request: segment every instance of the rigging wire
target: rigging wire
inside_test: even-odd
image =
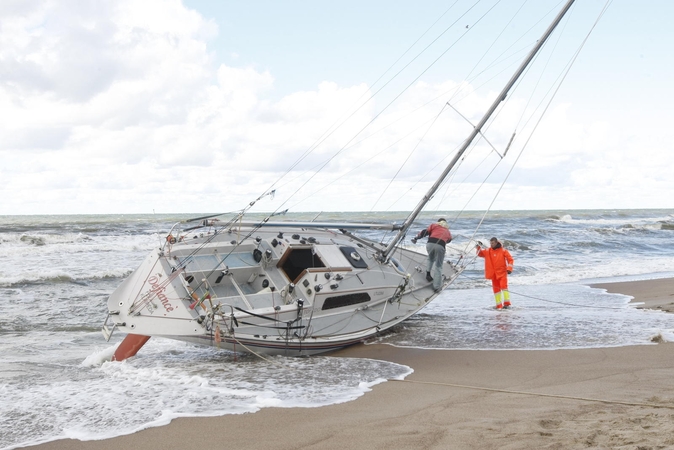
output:
[[[444,104],[442,108],[429,128],[416,145],[402,164],[396,173],[377,200],[371,209],[373,211],[377,204],[381,199],[384,194],[388,189],[407,162],[412,155],[423,140],[426,135],[430,130],[430,129],[437,119],[448,105],[451,107],[451,102],[462,90],[459,85],[448,101]],[[470,79],[470,78],[473,73],[477,68],[482,61],[487,55],[512,22],[519,14],[522,9],[528,0],[524,0],[524,1],[519,8],[515,13],[497,36],[489,47],[475,64],[466,77],[466,79]],[[514,45],[517,41],[516,41],[503,52],[498,56],[501,56],[510,48]],[[491,11],[490,8],[485,15]],[[388,208],[390,209],[393,205]],[[495,3],[494,7],[497,5]]]
[[[489,124],[484,127],[484,131],[473,145],[473,147],[468,151],[466,155],[461,161],[462,163],[468,155],[476,148],[477,144],[483,137],[504,109],[504,105],[513,97],[509,96],[504,103],[500,109],[490,120]],[[556,9],[556,5],[547,12],[541,19],[529,28],[526,32],[521,35],[519,39],[512,44],[498,56],[500,57],[507,51],[511,48],[518,42],[527,34],[539,23],[552,12]],[[444,181],[443,181],[442,185],[447,184],[447,189],[441,200],[438,205],[442,203],[449,189],[449,183],[452,181],[453,177],[452,175],[451,177]],[[459,213],[455,218],[454,221],[458,219],[469,203],[475,196],[477,193],[476,191],[471,197],[471,199],[467,202]],[[512,91],[515,92],[522,82],[525,77],[521,77],[517,83]],[[494,168],[480,186],[480,188],[484,185],[489,176],[493,173]],[[490,67],[497,63],[494,63],[483,70],[480,74],[487,70]],[[528,73],[532,66],[531,66],[526,69],[525,76]],[[497,74],[481,86],[483,86],[489,81],[497,76]],[[455,168],[455,171],[458,171],[460,165]],[[401,200],[402,198],[401,196],[394,204]],[[424,179],[428,174],[428,173],[421,178]],[[515,17],[514,15],[511,19],[511,22]],[[499,74],[505,70],[505,67]],[[539,55],[536,55],[536,59],[537,59]],[[455,189],[458,189],[458,185]],[[560,1],[557,6],[561,3]],[[443,161],[446,159],[445,157]],[[463,180],[467,179],[467,177]]]
[[[375,154],[352,169],[332,180],[320,188],[313,191],[305,197],[289,207],[291,209],[300,204],[309,198],[315,195],[344,177],[352,173],[371,161],[375,158],[379,156],[387,150],[393,147],[407,138],[416,132],[422,127],[433,120],[435,120],[431,118],[399,139],[393,143],[384,148]],[[353,145],[357,145],[357,143]]]
[[[345,150],[350,143],[375,121],[395,102],[422,76],[432,67],[451,49],[471,30],[469,29],[464,32],[443,52],[398,94],[362,128],[319,168],[317,172],[310,176],[291,196],[297,194],[305,186],[332,161]],[[447,29],[447,30],[453,26],[480,2],[478,1],[472,6],[451,25]],[[493,9],[495,5],[486,12],[477,22],[481,21],[487,13]],[[286,204],[289,199],[287,199],[279,208]]]
[[[445,96],[453,91],[450,101],[456,97],[465,86],[457,85],[451,89],[442,93],[410,112],[388,124],[362,139],[346,147],[347,150],[358,145],[380,132],[412,115],[440,98]],[[531,47],[532,43],[528,44],[505,57],[502,56],[524,37],[524,33],[520,38],[503,51],[494,62],[478,73],[473,78],[468,80],[469,83],[491,68],[521,53]],[[475,88],[474,91],[479,90],[502,73],[518,63],[516,59],[515,61],[505,67],[483,83]],[[313,171],[324,163],[320,163],[309,169],[308,169],[294,178],[281,185],[280,188],[300,178]],[[431,171],[427,172],[424,176],[413,185],[412,189],[418,184],[436,168],[440,164],[436,164]],[[387,212],[405,196],[403,195],[386,209]],[[293,207],[314,195],[310,194],[301,201],[296,203]],[[440,161],[444,162],[452,153],[451,153]],[[532,29],[530,28],[526,33]],[[475,69],[476,65],[471,72]]]
[[[487,50],[483,54],[477,62],[473,67],[465,78],[469,80],[473,73],[498,41],[503,34],[511,23],[517,17],[524,6],[529,0],[524,0],[520,7],[511,18],[494,40]],[[525,35],[522,35],[518,40],[514,42],[499,55],[500,57],[507,51],[515,45]],[[449,103],[460,93],[462,89],[457,90],[448,101]],[[494,61],[493,63],[489,65],[482,71],[477,74],[475,78],[485,71],[496,64]],[[532,25],[535,26],[536,24]]]
[[[478,0],[469,9],[439,35],[419,53],[395,74],[381,87],[376,91],[362,104],[345,119],[335,128],[326,135],[327,131],[299,157],[283,175],[273,183],[267,190],[272,188],[293,169],[347,121],[376,95],[383,89],[419,57],[458,22],[458,21],[477,5],[482,0]],[[405,56],[419,41],[424,36],[432,29],[435,24],[451,10],[458,1],[457,0],[408,48],[373,84],[373,86]],[[371,121],[365,127],[369,126],[384,110],[388,108],[389,104]],[[352,140],[362,132],[362,130],[352,138]],[[337,121],[327,129],[330,130]],[[355,105],[364,94],[354,103]]]
[[[433,41],[419,53],[401,69],[388,80],[384,85],[379,88],[362,104],[351,114],[345,119],[332,131],[324,138],[320,137],[309,149],[309,153],[314,150],[349,119],[368,102],[382,90],[420,56],[436,41],[449,30],[450,26]],[[458,1],[456,0],[419,38],[387,69],[372,85],[372,88],[408,53],[435,25],[443,17],[449,12]],[[297,165],[305,157],[303,156],[291,167],[289,171]],[[364,94],[353,104],[356,104],[365,94]],[[328,130],[338,122],[336,121]]]
[[[455,91],[450,98],[450,100],[456,97],[463,87],[462,85],[458,85],[442,93],[413,110],[390,123],[380,128],[374,132],[360,140],[346,147],[347,150],[356,146],[364,142],[379,133],[405,119],[439,99]],[[502,59],[497,60],[483,70],[467,81],[469,83],[491,68],[515,56],[529,48],[534,43],[532,43],[516,51],[512,54]],[[323,163],[319,163],[311,168],[299,174],[294,178],[279,186],[279,189],[311,172]],[[510,68],[518,62],[514,61],[482,84],[476,87],[474,91],[479,90],[492,80],[509,68]],[[498,56],[499,58],[514,45],[514,43]],[[447,159],[445,157],[443,161]]]
[[[513,47],[515,43],[522,39],[535,25],[542,21],[542,17],[534,26],[530,27],[525,33],[521,35],[519,39],[512,44],[498,56],[496,61],[477,74],[473,79],[475,79],[490,68],[496,65],[501,62],[498,58],[504,55],[509,49]],[[447,180],[443,181],[442,185],[450,183],[454,175],[462,163],[465,159],[473,150],[477,145],[482,138],[482,134],[472,145],[471,149],[468,150],[466,155],[455,169]],[[419,179],[410,189],[410,190],[417,186],[420,183],[434,170],[442,163],[448,159],[455,152],[450,152],[446,157],[441,160],[430,170]],[[475,89],[478,90],[484,86],[489,82],[508,69],[518,63],[515,61],[498,72],[493,76]],[[501,108],[484,128],[484,132],[483,134],[487,132],[498,116],[501,112],[503,108]],[[516,51],[513,55],[510,55],[502,60],[506,60],[515,55],[530,47],[533,43]],[[394,202],[385,210],[387,211],[391,209],[391,208],[406,196],[406,194],[403,194]],[[450,101],[459,93],[455,91],[455,93],[450,99]],[[520,81],[512,91],[515,91],[519,85]],[[505,100],[506,104],[512,96],[510,96]],[[527,68],[527,74],[530,69],[531,68]],[[552,10],[547,13],[548,15]],[[459,145],[455,150],[459,148]],[[515,16],[513,16],[512,21]],[[539,56],[537,54],[536,58]],[[429,101],[426,105],[430,103]],[[444,195],[443,198],[444,201]]]
[[[443,107],[434,118],[424,133],[419,139],[416,144],[410,152],[405,160],[398,169],[397,171],[379,196],[370,210],[373,211],[377,204],[388,189],[395,180],[406,164],[412,156],[416,151],[428,133],[435,124],[442,113],[444,112],[446,104]]]
[[[459,212],[454,219],[454,221],[458,220],[458,219],[470,202],[484,185],[489,178],[493,173],[502,160],[502,157],[496,164],[494,167],[485,178],[476,191],[464,205],[464,207]],[[490,122],[485,128],[485,134],[491,126],[495,121],[498,116],[503,112],[504,108],[502,107],[494,116],[490,121]],[[524,78],[529,71],[533,65],[526,69],[525,76],[521,78],[520,79],[513,90],[513,91],[517,90],[517,89],[523,81]],[[444,200],[445,196],[447,193],[449,189],[449,183],[452,179],[449,179],[442,183],[444,184],[446,183],[448,184],[447,189],[445,193],[445,195],[443,195],[442,200]],[[524,116],[526,109],[525,107],[521,116],[520,114],[520,118],[518,124],[520,124],[523,116]],[[485,210],[485,214],[480,222],[478,226],[478,229],[484,219],[484,217],[489,212]],[[528,105],[535,92],[535,88],[531,94],[529,101],[527,104]],[[535,111],[539,109],[542,102],[541,103],[534,111],[534,113],[532,113],[532,118],[535,114]],[[561,34],[559,35],[557,43],[559,42],[559,39],[561,39],[561,35],[566,27],[566,24]],[[507,103],[512,96],[511,96],[503,103],[505,104]],[[551,55],[546,64],[545,66],[546,68],[550,60]],[[553,53],[556,48],[557,44],[553,47]],[[490,206],[490,209],[495,200],[495,197]],[[539,78],[539,83],[542,76],[542,72]],[[525,129],[528,122],[528,120],[525,124]],[[498,192],[500,192],[500,190],[498,190],[496,196],[498,196]],[[540,55],[536,55],[536,60],[539,56]],[[532,135],[535,130],[535,127],[533,131],[532,129]],[[565,23],[568,24],[568,18]],[[544,115],[546,111],[544,111],[542,115]],[[458,189],[458,185],[455,189],[455,190]],[[463,180],[465,181],[468,177],[467,177]],[[486,158],[482,161],[485,162]],[[537,87],[538,85],[538,81],[536,85]],[[459,184],[459,185],[463,184],[463,182]],[[477,229],[474,231],[477,232]],[[474,172],[477,168],[473,171]],[[550,92],[549,90],[548,93]],[[514,142],[514,137],[513,140]],[[482,164],[481,162],[480,165]]]
[[[481,139],[479,138],[472,142],[470,147],[465,154],[457,163],[457,164],[446,179],[442,182],[440,186],[448,185],[453,180],[462,164],[475,148]],[[460,145],[455,148],[453,152],[448,153],[442,160],[440,160],[416,182],[414,184],[409,190],[411,190],[419,184],[440,165],[442,164],[456,152],[460,146]],[[387,209],[387,211],[405,197],[408,193],[404,193],[391,205]],[[484,128],[488,128],[488,126]]]
[[[475,3],[462,15],[429,44],[389,80],[387,81],[385,85],[380,88],[374,93],[370,97],[367,101],[360,106],[339,125],[330,133],[330,135],[340,127],[361,108],[395,78],[411,64],[415,60],[422,54],[442,36],[450,29],[463,17],[478,4],[480,0]],[[438,21],[452,9],[457,2],[455,1],[427,30],[400,56],[373,84],[373,86],[393,67],[398,63],[402,58],[406,54],[418,43],[421,38],[429,32]],[[316,147],[325,141],[329,136],[324,137],[326,138],[321,138],[310,147],[285,173],[270,186],[268,190],[272,189],[282,179],[296,167],[309,154],[314,151]],[[357,136],[375,120],[376,120],[379,115],[390,106],[390,104],[396,101],[399,96],[409,88],[409,86],[402,92],[390,103],[371,121],[360,131],[354,136],[354,138]],[[319,168],[319,172],[330,162],[332,158]],[[306,182],[297,190],[294,192],[296,193],[305,186]],[[466,32],[459,38],[452,46],[456,44],[467,32]],[[541,18],[536,24],[532,25],[531,29],[537,25],[543,18]],[[333,158],[337,156],[345,148],[342,148]],[[487,13],[493,9],[500,1],[493,6],[487,12]],[[438,59],[444,55],[449,49],[447,49]],[[516,43],[511,44],[510,48],[514,45],[520,40],[514,42]],[[427,70],[431,67],[429,66],[420,76]],[[334,126],[333,124],[328,130]],[[436,60],[431,65],[435,64]],[[345,144],[348,145],[350,141]],[[478,22],[482,19],[480,18]],[[413,83],[417,80],[415,79]],[[502,54],[506,52],[504,51]]]
[[[557,88],[543,111],[539,119],[524,145],[521,151],[500,187],[476,228],[473,237],[474,237],[484,220],[487,214],[493,205],[500,192],[511,174],[522,153],[529,142],[534,133],[537,128],[555,96],[569,72],[571,67],[575,61],[577,57],[596,25],[601,18],[612,1],[613,0],[608,0],[604,8],[601,12],[592,28],[587,34],[584,40],[577,50],[574,56],[571,61],[567,66],[566,72],[557,86]],[[480,188],[484,185],[486,181],[491,175],[494,171],[498,163],[496,165],[488,175],[480,186]],[[492,120],[490,125],[493,124],[496,117],[495,116]],[[476,191],[473,195],[469,201],[478,193]],[[553,52],[556,47],[557,43],[553,48]],[[499,113],[503,111],[502,107]],[[446,180],[444,183],[448,182],[450,180]],[[464,207],[461,211],[465,210],[465,205]],[[520,124],[522,117],[520,117]],[[518,84],[521,83],[521,79]],[[546,67],[548,65],[546,62]],[[460,211],[459,215],[462,213]],[[568,25],[568,19],[567,22]],[[533,91],[532,94],[533,97]]]
[[[569,23],[570,19],[574,12],[576,8],[572,8],[567,17],[565,17],[565,22],[560,32],[549,56],[533,88],[530,96],[523,110],[523,114],[521,115],[519,120],[514,129],[518,129],[524,116],[524,111],[527,110],[542,79],[544,74],[561,39]],[[525,122],[524,129],[539,108],[542,103],[542,100],[537,107],[532,113],[529,119]],[[550,90],[547,92],[543,99],[549,94]]]
[[[501,107],[494,115],[490,120],[488,124],[484,128],[484,132],[481,133],[479,137],[476,141],[471,148],[462,159],[461,162],[463,162],[468,155],[475,149],[480,141],[489,130],[501,113],[504,111],[505,107],[513,96],[511,95],[507,98],[506,98]],[[502,160],[501,158],[480,185],[480,186],[467,202],[465,203],[463,208],[455,217],[454,221],[458,220],[461,214],[465,209],[473,198],[477,195],[477,193],[484,185],[488,179]],[[513,93],[518,89],[522,82],[533,66],[533,64],[526,69],[525,73],[516,84],[512,90]],[[447,184],[447,188],[446,193],[447,193],[449,189],[449,182],[454,178],[451,177],[444,181],[443,181],[442,185]],[[526,107],[520,117],[520,122],[525,113]],[[454,189],[456,190],[468,177],[467,177]],[[537,54],[534,59],[534,63],[540,55],[541,54]],[[459,170],[460,164],[455,168],[455,173]],[[442,200],[437,204],[441,204],[444,199],[446,194],[442,198]],[[539,105],[535,111],[540,107],[540,103]],[[482,162],[486,161],[486,156],[485,158]],[[531,95],[533,96],[533,91]]]
[[[387,128],[404,119],[408,117],[429,104],[442,97],[453,91],[455,91],[455,93],[452,97],[453,99],[456,94],[456,90],[460,90],[461,86],[458,85],[446,92],[439,95],[412,111],[399,118],[369,135],[359,141],[356,142],[350,145],[347,144],[346,149],[349,149],[361,143],[380,132]],[[288,184],[297,179],[302,177],[308,173],[314,170],[322,164],[320,163],[315,166],[309,169],[308,169],[294,178],[281,185],[280,187],[282,187]],[[455,22],[449,27],[428,46],[422,50],[422,52],[415,57],[415,59],[423,53],[432,44],[447,31],[457,22]],[[279,181],[289,173],[297,164],[294,164],[290,169],[275,182],[272,186],[273,187]],[[371,96],[373,96],[377,94],[381,89],[380,89]],[[448,9],[441,17],[445,15],[449,10],[450,9]],[[402,70],[401,71],[397,73],[394,77],[398,75]],[[456,5],[456,0],[455,2],[452,6]],[[348,120],[348,118],[342,123],[342,124]],[[420,38],[414,43],[416,44]],[[414,44],[409,48],[411,49],[414,45]],[[400,60],[402,57],[396,61],[396,62]],[[407,65],[403,68],[403,69],[407,67]],[[433,24],[429,29],[432,28]],[[427,33],[425,31],[424,35]],[[407,53],[408,49],[405,53]],[[390,70],[390,68],[386,70]],[[479,74],[475,76],[479,76]],[[359,133],[355,135],[361,134]],[[411,60],[410,63],[412,62]],[[349,118],[351,117],[350,115]]]
[[[475,230],[473,234],[473,239],[495,201],[508,179],[517,163],[527,147],[536,130],[537,129],[555,97],[569,73],[581,51],[598,23],[603,16],[613,0],[608,0],[605,4],[591,28],[588,32],[568,64],[561,78],[544,109],[534,126],[532,131],[525,142],[522,148],[497,192]]]
[[[372,123],[393,103],[415,82],[441,58],[452,47],[464,36],[468,32],[464,32],[455,42],[432,63],[400,93],[388,104],[367,124],[357,133],[335,154],[321,165],[317,172],[316,172],[308,179],[285,201],[265,220],[267,220],[275,213],[277,212],[312,179],[326,166],[337,156],[344,151],[351,142],[359,135]],[[443,35],[450,29],[464,16],[478,4],[481,1],[479,0],[472,5],[469,9],[447,28],[435,39],[426,47],[411,61],[405,66],[399,72],[395,74],[393,78],[394,78],[406,68],[417,58],[424,52]],[[278,182],[290,172],[299,162],[298,160],[289,170],[276,181],[271,185],[271,187],[275,186]],[[449,11],[450,7],[441,17],[445,15]],[[373,96],[380,91],[383,87],[376,92]],[[425,35],[428,31],[433,25],[424,33]],[[309,153],[314,150],[312,149]],[[413,44],[410,48],[414,46]],[[301,159],[305,158],[303,156]]]
[[[503,160],[502,156],[496,163],[490,172],[486,176],[480,185],[469,199],[465,203],[463,207],[454,218],[453,223],[457,220],[465,210],[472,200],[486,183],[493,173]],[[487,159],[492,153],[488,153],[485,157],[481,163],[472,171],[465,177],[459,185],[455,187],[453,192],[457,190],[459,186],[469,178],[471,174],[475,172]],[[485,133],[487,132],[498,116],[502,112],[504,108],[500,108],[502,109],[496,113],[493,120],[485,127]],[[439,204],[442,204],[446,196],[449,192],[449,182],[447,188]],[[527,108],[525,106],[518,122],[518,126],[521,122],[522,118],[523,118]],[[531,95],[527,104],[528,105],[535,92],[535,88],[531,94]],[[517,90],[521,82],[518,82],[513,91]],[[531,115],[533,116],[540,106],[540,104]],[[511,145],[515,138],[514,134],[511,140]],[[530,68],[528,68],[524,75],[528,74]],[[542,77],[543,71],[539,77],[539,82]],[[528,123],[529,122],[525,123],[525,128]],[[514,128],[517,129],[517,126]],[[538,85],[538,81],[536,85]],[[505,103],[507,103],[508,99]],[[561,33],[560,36],[561,39]],[[554,47],[553,50],[554,53]]]
[[[440,160],[430,169],[418,180],[409,188],[408,192],[415,188],[419,184],[439,166],[452,156],[460,147],[460,145],[458,145],[453,152],[448,153],[444,158]],[[401,200],[408,195],[406,191],[394,202],[384,211],[388,211]],[[453,171],[449,178],[452,178],[454,173]]]
[[[452,224],[456,222],[465,210],[472,200],[477,194],[487,181],[502,161],[502,159],[496,163],[492,169],[487,175],[480,185],[475,191],[471,197],[466,201],[462,209],[457,213],[452,222]],[[467,175],[465,179],[463,180],[461,184],[478,168],[476,167],[473,172]],[[487,155],[483,161],[484,162],[490,155]],[[444,195],[443,198],[444,201]]]
[[[443,35],[456,24],[456,23],[479,3],[479,0],[477,2],[473,4],[470,8],[453,23],[448,27],[435,39],[427,46],[411,61],[406,65],[389,80],[388,80],[386,84],[371,96],[370,99],[380,91],[385,86],[389,83],[396,77],[405,69],[416,59],[422,54],[434,43]],[[420,39],[424,36],[434,27],[437,22],[453,8],[456,3],[456,1],[436,20],[412,45],[385,71],[373,84],[373,86],[382,79],[385,74],[389,72],[391,68],[395,66],[404,56],[406,54],[418,43]],[[296,167],[299,162],[305,158],[308,154],[314,150],[316,146],[320,145],[325,139],[321,140],[319,139],[320,141],[312,145],[308,151],[302,156],[278,179],[270,186],[270,189],[277,185],[277,183],[283,179],[287,174],[291,172],[294,167]],[[402,93],[388,105],[371,121],[364,127],[367,128],[380,114],[390,106],[390,104],[394,102]],[[319,170],[319,172],[335,157],[345,148],[341,148],[339,152],[330,159],[324,164],[323,164]],[[457,39],[452,46],[456,44],[467,32]],[[294,192],[296,193],[306,185],[306,183],[304,183],[299,189]],[[354,137],[354,138],[360,134],[363,130],[360,130]],[[441,57],[450,49],[447,49],[444,53],[439,56]],[[274,212],[277,212],[284,205],[282,205]],[[491,11],[496,5],[495,5],[488,11],[487,12]],[[424,71],[424,72],[430,68],[435,62]],[[343,122],[338,127],[342,125],[348,118]],[[360,109],[364,104],[357,108]],[[514,43],[509,47],[510,49],[514,44]],[[328,130],[333,126],[335,125],[333,124],[332,126],[328,128]],[[502,54],[506,52],[504,50],[504,52]],[[413,82],[417,80],[415,78],[415,80]],[[454,98],[454,96],[451,97]],[[522,8],[521,6],[520,9]],[[422,74],[423,76],[423,71]],[[418,76],[417,79],[419,78]]]
[[[557,40],[543,69],[540,74],[538,79],[525,106],[518,122],[514,129],[518,128],[532,99],[550,61],[569,22],[568,18],[566,18],[564,26],[558,36]],[[454,218],[453,223],[459,218],[473,199],[482,188],[493,173],[503,160],[502,156],[496,163],[492,169],[487,175],[480,185],[466,202],[463,207]],[[469,178],[486,160],[490,154],[488,154],[478,166],[465,177],[459,185],[455,187],[453,192]],[[450,184],[447,182],[447,188],[442,198],[438,204],[442,204],[449,191]],[[532,113],[532,117],[534,116],[536,111],[540,108],[540,104]],[[503,111],[503,107],[495,116],[494,120]],[[493,121],[486,127],[485,132],[487,131],[494,121]],[[521,80],[513,90],[514,92],[519,86]],[[525,77],[529,70],[529,69],[526,70]],[[525,129],[528,122],[528,120],[524,126]],[[514,136],[510,143],[514,142]]]

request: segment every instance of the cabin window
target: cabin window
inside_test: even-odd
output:
[[[319,256],[314,252],[312,248],[291,248],[286,251],[279,263],[279,267],[284,271],[289,280],[295,281],[302,273],[305,270],[311,268],[324,268],[325,265]]]
[[[323,302],[322,310],[332,309],[356,304],[367,302],[371,300],[370,295],[366,292],[356,293],[343,295],[339,296],[329,297]]]

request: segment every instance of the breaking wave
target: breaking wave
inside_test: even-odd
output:
[[[36,284],[74,284],[85,285],[90,281],[94,280],[117,279],[122,279],[128,276],[134,270],[129,268],[121,268],[104,271],[100,271],[92,274],[78,276],[62,271],[53,271],[37,273],[33,272],[19,276],[11,277],[4,277],[0,276],[0,287],[9,288],[23,287],[27,285]]]

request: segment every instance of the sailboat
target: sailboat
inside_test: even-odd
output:
[[[154,249],[109,297],[107,314],[102,331],[107,341],[116,332],[128,333],[115,352],[114,360],[122,360],[134,355],[151,336],[161,337],[237,351],[295,356],[322,353],[362,342],[396,326],[421,310],[440,294],[426,278],[426,255],[404,247],[401,243],[416,219],[526,69],[572,5],[572,0],[563,7],[463,143],[439,177],[401,224],[272,221],[270,216],[258,221],[247,220],[244,210],[230,220],[222,222],[213,217],[202,217],[186,228],[184,222],[174,225],[160,247]],[[475,252],[472,246],[457,258],[444,261],[442,268],[442,290],[453,284]],[[389,242],[381,243],[357,234],[369,230],[383,230],[395,234]]]

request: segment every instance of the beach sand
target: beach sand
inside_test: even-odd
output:
[[[594,284],[592,287],[602,288],[611,293],[618,293],[628,295],[635,298],[631,301],[637,304],[637,308],[642,308],[662,310],[667,312],[674,313],[674,281],[670,279],[658,279],[656,280],[649,280],[625,282]]]
[[[174,420],[171,424],[112,439],[97,441],[60,440],[31,448],[48,449],[204,449],[227,448],[250,449],[423,449],[622,448],[631,449],[674,448],[674,344],[664,344],[598,349],[531,351],[456,351],[405,349],[382,345],[360,345],[338,352],[334,356],[382,359],[410,366],[415,372],[403,381],[391,381],[375,386],[372,391],[354,401],[318,408],[266,408],[256,413],[208,418],[185,418]],[[646,307],[666,309],[674,299],[674,278],[639,282],[603,284],[596,287],[633,296]]]

